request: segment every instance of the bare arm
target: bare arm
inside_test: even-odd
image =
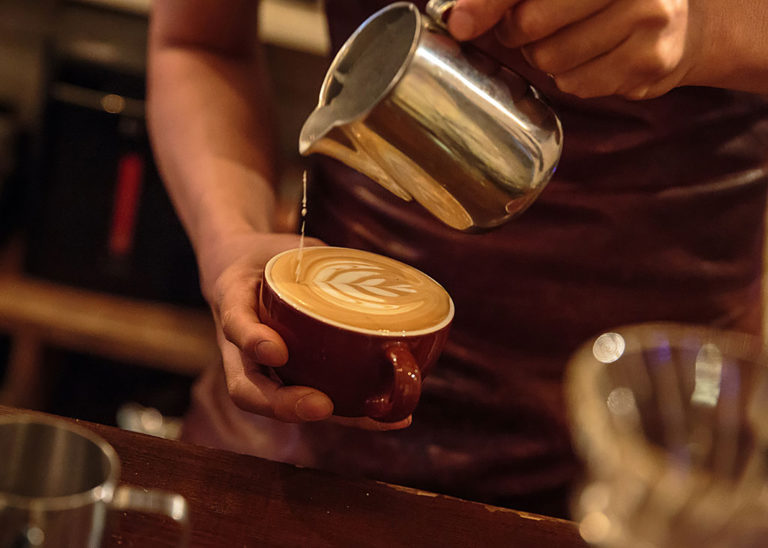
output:
[[[156,0],[153,4],[150,35],[149,92],[149,127],[160,170],[178,213],[193,244],[200,269],[202,290],[213,311],[229,394],[235,404],[245,410],[291,422],[329,419],[334,407],[327,395],[309,387],[283,386],[261,374],[259,365],[278,367],[287,361],[287,348],[277,333],[260,323],[256,311],[257,288],[264,264],[275,254],[298,246],[298,235],[271,233],[275,201],[273,187],[276,176],[271,113],[256,28],[257,0]],[[351,426],[380,430],[406,427],[410,419],[393,424],[379,423],[370,419],[333,419]],[[307,245],[319,245],[319,241],[307,239]]]
[[[257,2],[246,0],[160,0],[153,5],[150,40],[149,79],[149,126],[160,169],[178,212],[200,259],[201,268],[207,268],[207,258],[215,253],[221,241],[249,231],[270,232],[274,206],[275,157],[261,54],[255,34]],[[208,292],[218,272],[203,271],[203,289]]]

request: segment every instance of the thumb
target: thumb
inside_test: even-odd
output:
[[[495,26],[501,19],[505,12],[522,0],[458,0],[455,6],[450,12],[447,23],[450,32],[458,41],[464,41],[476,38]]]

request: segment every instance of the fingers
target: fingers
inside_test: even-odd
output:
[[[238,407],[246,411],[288,422],[309,422],[330,419],[335,423],[350,427],[376,431],[385,431],[405,428],[411,424],[411,417],[394,423],[380,422],[366,417],[354,418],[332,416],[333,410],[333,403],[327,395],[313,388],[301,386],[284,386],[262,374],[259,365],[243,352],[230,340],[221,340],[221,347],[227,387],[231,399]]]
[[[684,72],[684,67],[679,66],[680,56],[680,49],[662,39],[656,40],[656,47],[650,48],[643,47],[650,40],[641,35],[636,34],[612,51],[564,73],[555,76],[556,83],[562,91],[586,98],[610,95],[621,95],[633,100],[646,99],[660,95],[669,90],[680,77],[673,69],[678,68]]]
[[[299,386],[283,386],[261,374],[257,368],[245,366],[238,360],[237,350],[232,344],[223,353],[227,387],[231,400],[241,409],[261,415],[274,418],[286,422],[300,422],[324,420],[331,416],[333,411],[333,403],[325,394],[312,388]]]
[[[239,347],[245,355],[246,360],[273,367],[284,365],[288,358],[288,352],[284,342],[274,330],[260,323],[256,312],[257,302],[257,283],[260,278],[260,271],[253,269],[234,269],[224,273],[217,282],[216,293],[217,304],[216,311],[222,330],[227,340]]]
[[[555,33],[523,47],[523,54],[531,65],[547,73],[557,75],[577,67],[614,49],[630,36],[633,24],[632,16],[624,8],[623,3],[617,2],[591,17],[569,26]]]
[[[459,0],[449,14],[447,23],[449,31],[456,39],[461,41],[473,39],[490,29],[500,20],[504,13],[521,0]]]
[[[518,3],[514,8],[505,12],[496,28],[496,32],[499,39],[503,44],[509,47],[517,47],[543,39],[568,26],[583,20],[597,13],[608,6],[618,4],[613,0],[525,0]]]
[[[237,349],[230,343],[224,353],[224,367],[228,390],[231,400],[241,409],[261,415],[271,417],[286,422],[313,422],[327,419],[343,426],[375,431],[386,431],[406,428],[412,423],[412,417],[393,423],[381,422],[365,417],[343,417],[333,416],[333,403],[327,395],[310,387],[296,386],[283,386],[261,374],[257,368],[242,366],[237,359]]]
[[[566,2],[562,0],[524,0],[507,13],[497,31],[508,46],[522,45],[522,53],[531,66],[551,75],[561,90],[583,98],[617,95],[636,100],[654,97],[665,93],[684,79],[693,61],[686,49],[689,38],[688,3],[675,0],[587,0],[581,2]]]
[[[666,13],[662,7],[654,6],[652,2],[626,0],[614,2],[601,11],[534,43],[525,46],[524,53],[531,65],[545,72],[556,75],[566,72],[609,53],[631,40],[632,49],[624,48],[621,60],[623,64],[610,67],[615,73],[627,70],[647,72],[649,57],[665,55],[670,63],[676,63],[680,59],[660,50],[667,38],[683,39],[685,35],[685,17],[675,19],[671,13]],[[682,43],[680,43],[677,52],[682,54]],[[620,56],[614,56],[618,62]]]
[[[560,90],[585,98],[617,94],[632,99],[651,98],[666,92],[684,79],[692,63],[690,54],[686,54],[686,43],[688,39],[688,2],[679,0],[459,0],[448,18],[448,28],[457,39],[464,40],[474,38],[495,26],[500,40],[509,47],[522,47],[523,54],[532,66],[554,76]]]
[[[477,37],[496,26],[502,43],[510,47],[516,47],[545,37],[604,8],[615,0],[582,0],[578,1],[568,0],[459,0],[449,15],[448,22],[449,31],[458,40],[469,40]]]

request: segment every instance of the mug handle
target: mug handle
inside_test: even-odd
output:
[[[148,489],[131,486],[123,485],[118,487],[109,508],[113,510],[134,511],[163,515],[173,519],[181,527],[181,534],[179,546],[183,548],[188,545],[190,532],[189,511],[187,501],[182,495],[154,489]]]
[[[370,398],[366,401],[365,410],[369,417],[382,422],[396,422],[406,418],[413,412],[417,405],[421,394],[421,371],[415,359],[406,344],[398,342],[386,346],[384,352],[387,360],[393,367],[393,385],[390,393]]]

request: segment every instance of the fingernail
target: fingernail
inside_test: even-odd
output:
[[[464,10],[459,9],[455,9],[451,11],[448,21],[448,26],[451,33],[457,40],[468,40],[474,36],[475,28],[475,22],[473,16]]]
[[[254,358],[260,363],[268,365],[282,365],[285,360],[279,347],[274,343],[267,340],[263,340],[258,343],[254,349]]]
[[[333,410],[333,406],[327,397],[317,393],[310,393],[297,401],[295,408],[296,415],[301,419],[307,421],[315,421],[325,419],[329,417]]]

